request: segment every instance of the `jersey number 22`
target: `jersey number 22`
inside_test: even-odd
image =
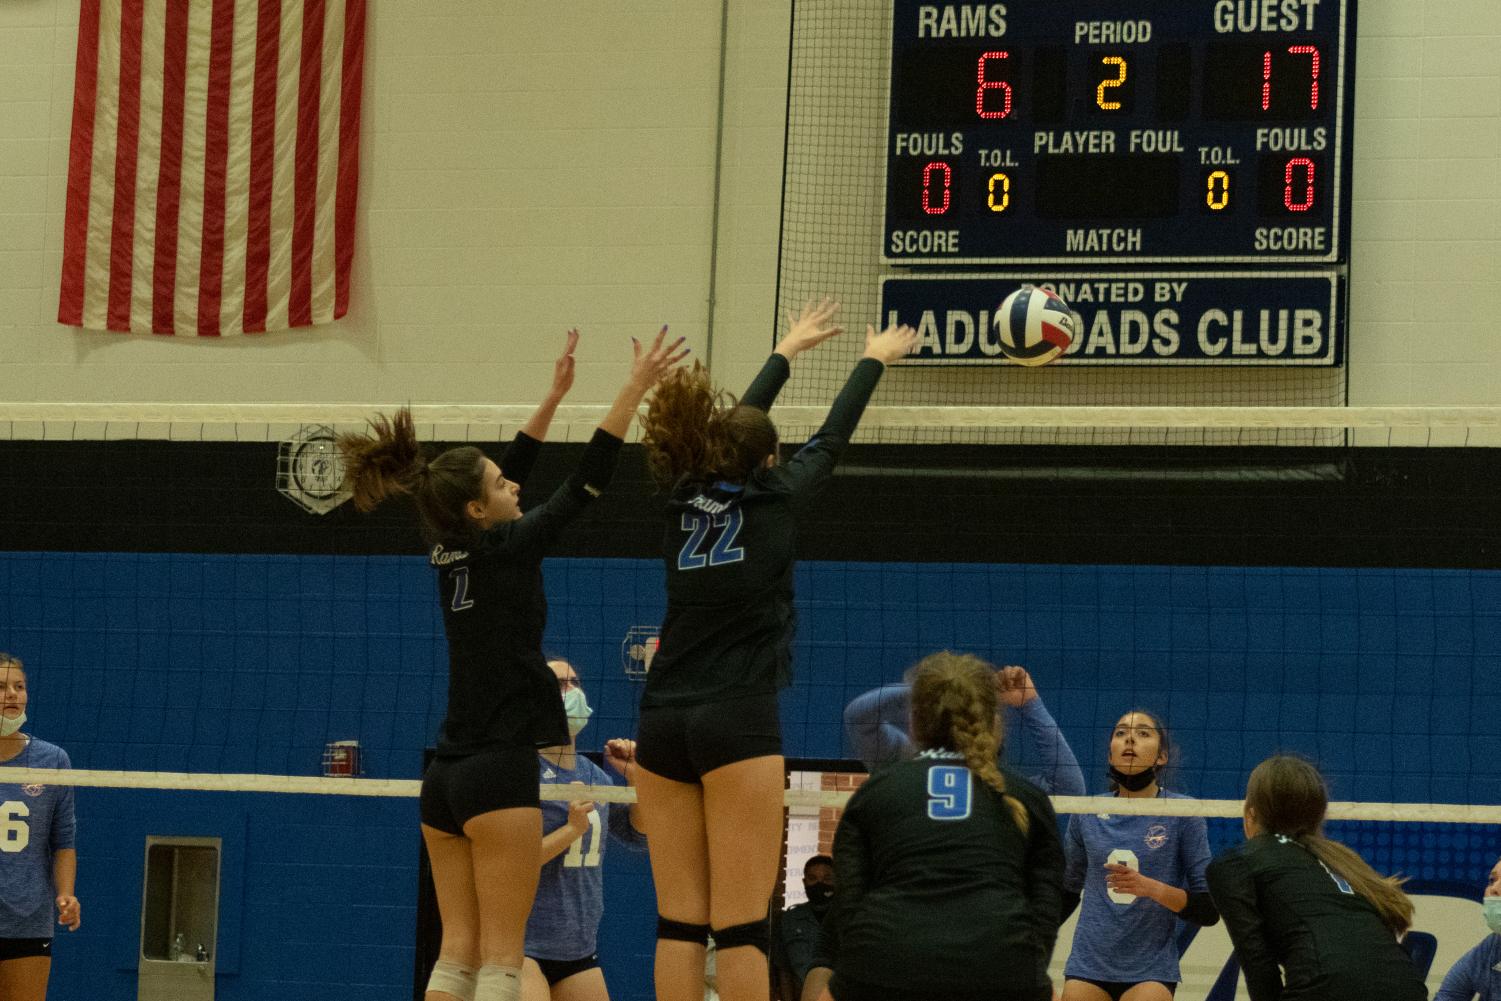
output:
[[[735,544],[743,523],[743,516],[739,508],[735,507],[719,515],[684,512],[681,517],[681,530],[691,533],[679,552],[676,569],[684,571],[737,563],[745,558],[744,548]],[[707,553],[701,551],[712,527],[721,531]]]

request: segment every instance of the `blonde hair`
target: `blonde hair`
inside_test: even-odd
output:
[[[1248,781],[1246,804],[1254,813],[1255,824],[1264,832],[1290,838],[1313,854],[1326,868],[1346,881],[1352,889],[1373,905],[1384,923],[1396,934],[1403,934],[1411,925],[1414,905],[1401,888],[1406,881],[1404,877],[1380,875],[1356,852],[1340,842],[1324,837],[1322,831],[1328,803],[1327,785],[1318,769],[1308,761],[1292,755],[1276,755],[1261,762],[1252,772]]]
[[[912,678],[911,719],[914,740],[922,749],[941,748],[959,753],[970,770],[1002,797],[1014,822],[1024,835],[1030,831],[1030,817],[1023,803],[1008,792],[1005,779],[997,766],[1000,740],[994,667],[976,656],[944,651],[929,655],[917,664]]]
[[[649,470],[659,485],[670,488],[681,479],[704,481],[719,478],[742,483],[777,447],[777,430],[765,411],[739,402],[730,394],[713,386],[708,370],[697,362],[690,368],[677,368],[664,377],[654,390],[641,423]]]

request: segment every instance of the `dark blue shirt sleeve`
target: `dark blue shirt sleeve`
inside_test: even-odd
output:
[[[490,553],[539,556],[547,551],[565,527],[579,515],[593,498],[598,496],[609,483],[622,440],[597,429],[579,462],[578,468],[552,495],[544,504],[527,512],[518,520],[496,527],[486,534],[479,548]]]
[[[844,712],[845,733],[851,750],[872,771],[877,765],[904,759],[910,755],[911,745],[907,730],[910,707],[910,687],[905,684],[892,684],[863,693],[850,702]]]
[[[1252,1001],[1280,1001],[1283,986],[1280,968],[1266,935],[1258,906],[1255,880],[1243,858],[1233,850],[1210,863],[1207,872],[1208,886],[1214,902],[1225,922]]]
[[[874,359],[864,358],[856,365],[833,404],[823,424],[811,439],[783,466],[773,471],[791,491],[795,498],[808,496],[829,478],[838,460],[848,446],[866,406],[884,371],[882,363]]]
[[[534,466],[540,451],[541,442],[523,432],[519,432],[506,449],[499,465],[504,478],[523,486]]]
[[[787,359],[779,353],[772,353],[739,402],[744,405],[755,407],[764,411],[770,410],[790,374],[790,365]]]

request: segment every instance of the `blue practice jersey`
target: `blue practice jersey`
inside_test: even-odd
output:
[[[1065,890],[1070,893],[1082,892],[1080,915],[1065,972],[1065,977],[1131,983],[1152,980],[1175,984],[1181,980],[1176,939],[1181,925],[1177,914],[1153,900],[1108,891],[1105,864],[1119,861],[1151,878],[1192,893],[1207,893],[1206,870],[1211,858],[1205,820],[1197,817],[1158,817],[1101,815],[1072,815],[1065,840]],[[1163,792],[1165,798],[1189,798],[1177,793]]]
[[[0,938],[51,938],[54,928],[56,895],[52,878],[53,854],[58,850],[75,848],[74,789],[70,786],[8,783],[4,779],[4,768],[71,768],[68,756],[60,747],[32,737],[20,755],[0,764],[0,870]]]
[[[1433,1001],[1477,1001],[1501,1001],[1501,935],[1491,934],[1461,958],[1446,975]]]
[[[598,803],[590,819],[590,828],[563,853],[543,865],[535,900],[526,930],[525,955],[535,958],[569,962],[591,956],[596,953],[598,929],[603,913],[603,882],[602,863],[607,833],[634,850],[643,850],[647,840],[630,825],[628,804]],[[607,772],[580,754],[573,770],[561,768],[546,760],[539,759],[540,782],[547,784],[613,785],[613,781]],[[544,800],[541,805],[544,835],[567,825],[568,801]]]

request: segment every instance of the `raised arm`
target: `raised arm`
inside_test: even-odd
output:
[[[522,487],[530,475],[539,452],[539,445],[546,437],[557,407],[572,385],[574,376],[574,353],[578,340],[578,330],[568,330],[564,351],[555,363],[553,383],[547,395],[507,448],[500,463],[504,476]]]
[[[838,303],[827,298],[817,305],[806,304],[798,314],[788,313],[789,331],[777,344],[773,353],[740,400],[741,404],[769,411],[790,374],[790,364],[797,355],[842,332],[842,328],[836,325],[835,319],[840,308]]]
[[[1014,746],[1012,735],[1021,730],[1018,736],[1026,741],[1024,753],[1014,759],[1007,756],[1012,766],[1022,771],[1045,792],[1055,795],[1084,795],[1086,791],[1084,777],[1076,757],[1053,717],[1040,698],[1028,671],[1018,666],[1006,666],[995,674],[999,701],[1006,707],[1007,740]]]
[[[907,730],[910,713],[910,686],[900,683],[883,686],[859,695],[849,703],[844,712],[845,731],[851,750],[871,771],[879,764],[900,760],[908,756],[912,746]]]
[[[794,493],[802,493],[818,485],[830,475],[838,459],[848,445],[866,406],[887,365],[909,354],[917,344],[916,331],[904,325],[891,327],[877,335],[872,327],[867,327],[867,345],[864,353],[847,380],[820,429],[786,465],[782,475]]]

